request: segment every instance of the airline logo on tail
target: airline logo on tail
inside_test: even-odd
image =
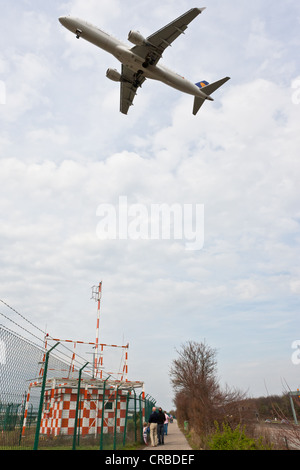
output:
[[[197,85],[200,89],[210,84],[206,81],[202,81],[197,83],[196,82],[196,87]]]

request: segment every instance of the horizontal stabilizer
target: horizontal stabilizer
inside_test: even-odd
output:
[[[210,95],[214,92],[224,84],[230,79],[230,77],[226,77],[220,80],[202,87],[201,86],[201,91],[205,93],[206,95]],[[201,83],[203,83],[202,81]]]
[[[205,101],[205,99],[196,96],[194,100],[193,115],[196,115],[201,107]]]
[[[230,79],[230,77],[225,77],[225,78],[210,84],[206,81],[202,81],[196,84],[201,90],[208,98],[204,98],[197,96],[195,96],[194,102],[193,113],[195,116],[203,104],[206,100],[207,99],[208,99],[212,101],[214,100],[209,96],[213,93]]]

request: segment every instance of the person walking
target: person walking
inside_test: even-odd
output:
[[[164,429],[165,415],[161,407],[160,407],[158,411],[157,422],[157,431],[158,445],[163,445],[164,443]]]
[[[152,408],[152,413],[150,414],[149,421],[148,420],[150,427],[150,436],[151,446],[153,447],[157,446],[158,441],[157,436],[157,426],[158,414],[155,407]]]
[[[144,442],[147,446],[148,444],[148,434],[149,428],[148,423],[144,423],[143,428],[143,436]]]
[[[164,434],[167,435],[168,431],[168,427],[169,417],[166,411],[165,412],[164,430]]]

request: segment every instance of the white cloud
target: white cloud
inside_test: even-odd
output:
[[[300,280],[298,279],[296,280],[291,280],[290,283],[290,288],[292,293],[296,294],[300,294]]]
[[[47,96],[44,94],[45,84],[50,81],[51,75],[51,69],[47,60],[35,54],[31,53],[22,54],[16,53],[9,58],[10,65],[8,66],[9,72],[9,77],[6,81],[6,103],[0,109],[2,119],[9,121],[14,122],[20,117],[33,108],[44,106],[48,100]]]
[[[259,282],[255,282],[252,280],[246,279],[248,280],[242,280],[238,281],[236,286],[235,288],[235,292],[238,299],[247,300],[253,300],[262,293],[262,287]]]
[[[87,20],[88,21],[92,21],[95,23],[96,18],[103,22],[107,21],[108,18],[109,21],[116,20],[116,18],[120,17],[122,12],[121,4],[120,0],[104,0],[100,2],[97,0],[86,0],[84,3],[79,0],[73,0],[65,4],[61,8],[61,11],[63,7],[66,11],[66,15],[69,14],[72,16],[76,16]]]
[[[251,23],[251,30],[246,48],[246,52],[248,57],[252,57],[256,60],[261,57],[264,61],[265,67],[268,64],[264,60],[269,60],[273,58],[280,58],[283,52],[283,45],[279,40],[274,42],[274,38],[268,36],[266,32],[266,20],[262,20],[261,18],[255,18]]]
[[[261,376],[277,368],[272,356],[275,349],[288,370],[288,381],[292,384],[289,351],[298,319],[299,269],[297,262],[299,250],[299,107],[291,99],[295,90],[273,74],[275,62],[289,71],[286,79],[291,85],[297,76],[292,67],[293,57],[287,54],[275,56],[273,63],[265,62],[265,55],[275,43],[282,52],[283,40],[270,30],[267,12],[255,2],[246,11],[235,3],[225,8],[220,2],[200,18],[201,28],[196,23],[164,59],[176,65],[176,51],[190,51],[177,59],[181,70],[197,74],[206,67],[216,80],[223,73],[232,75],[232,80],[215,94],[216,103],[206,103],[196,118],[192,114],[192,99],[157,83],[145,83],[127,117],[119,113],[119,86],[105,79],[105,69],[112,64],[109,56],[61,29],[56,17],[69,13],[81,16],[123,37],[132,26],[161,27],[165,18],[175,16],[170,1],[146,14],[146,0],[140,7],[108,2],[74,2],[51,8],[50,26],[43,30],[50,13],[40,12],[38,33],[45,48],[37,47],[37,38],[27,34],[23,49],[16,34],[8,34],[10,54],[1,55],[0,67],[8,89],[8,104],[0,107],[1,128],[0,139],[0,208],[1,212],[0,247],[2,294],[14,307],[33,316],[36,323],[47,324],[53,335],[93,340],[96,310],[90,302],[90,287],[103,279],[103,311],[101,333],[106,342],[122,342],[123,335],[131,344],[129,369],[136,380],[144,378],[150,393],[161,394],[161,387],[152,384],[163,379],[166,395],[156,398],[171,402],[168,380],[168,368],[177,348],[187,339],[205,340],[218,348],[224,382],[236,386],[251,384],[261,390]],[[117,204],[120,196],[126,196],[130,204],[177,203],[199,203],[205,206],[205,248],[198,252],[188,252],[179,240],[98,240],[96,233],[98,219],[96,213],[99,204]],[[229,44],[209,41],[215,30],[225,35],[224,15],[237,27]],[[153,346],[153,338],[160,355],[148,366],[152,376],[146,375],[144,365],[148,357],[140,354]],[[257,356],[249,345],[244,348],[245,360],[238,362],[235,348],[255,341],[261,356]],[[38,15],[22,11],[19,22],[24,31],[26,18],[31,26]],[[251,51],[250,66],[240,53],[255,44]],[[253,363],[261,365],[260,376],[256,378]],[[255,10],[255,20],[246,20],[247,14]],[[182,14],[188,2],[175,6]],[[191,62],[191,55],[200,59]],[[248,72],[254,64],[255,73]]]

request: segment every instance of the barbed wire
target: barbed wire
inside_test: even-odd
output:
[[[10,309],[10,310],[14,312],[21,318],[33,327],[39,331],[44,335],[45,333],[42,329],[37,326],[32,322],[26,318],[26,317],[11,306],[6,302],[4,300],[0,299],[0,302]],[[25,328],[15,322],[20,328],[25,329]],[[5,317],[11,321],[8,317]],[[27,332],[29,331],[27,330],[26,330]],[[30,334],[32,334],[31,331]]]
[[[0,310],[0,315],[2,316],[15,325],[28,333],[32,336],[40,341],[42,341],[43,340],[39,337],[35,335],[31,332],[13,320],[6,315],[2,312]]]
[[[26,338],[19,333],[7,327],[7,325],[0,324],[0,329],[3,328],[1,329],[5,330],[21,339],[29,344],[38,348],[41,349],[41,346],[35,343],[31,340],[27,338]],[[5,314],[4,316],[0,311],[0,315],[3,315],[5,318]],[[41,340],[38,338],[37,338],[37,339]]]
[[[20,333],[10,329],[5,325],[0,325],[1,326],[8,331],[16,335],[20,338],[31,343],[39,348],[41,352],[46,351],[46,342],[51,341],[51,342],[56,341],[53,337],[40,328],[10,305],[4,300],[0,299],[0,302],[13,312],[20,318],[36,330],[42,334],[41,338],[28,329],[16,321],[11,318],[6,314],[0,311],[0,316],[1,316],[26,333],[43,345],[39,345],[39,346],[29,339],[24,337]],[[52,357],[69,364],[71,360],[74,368],[78,370],[81,368],[82,364],[86,362],[87,358],[81,355],[77,349],[74,360],[71,359],[75,351],[71,349],[66,345],[58,340],[60,346],[53,352]],[[107,372],[103,369],[103,374],[113,376],[119,372]],[[119,373],[120,373],[124,357],[123,358],[124,351],[122,351],[122,357],[120,358]],[[93,372],[93,366],[91,361],[89,361],[92,368],[91,372]]]
[[[38,346],[39,348],[44,349],[44,343],[46,338],[49,341],[53,341],[53,338],[49,335],[45,333],[42,329],[37,326],[5,301],[0,298],[0,302],[16,314],[23,320],[42,334],[42,338],[38,336],[28,329],[19,323],[14,320],[4,313],[0,311],[0,315],[7,320],[37,340],[43,343],[42,346]],[[69,362],[73,351],[63,344],[61,342],[59,348],[63,350],[56,350],[52,357],[57,357],[57,359]],[[76,352],[76,358],[74,362],[75,367],[77,366],[79,369],[81,362],[87,360]],[[26,341],[30,341],[31,343],[35,345],[32,341],[13,330],[12,330],[5,325],[1,326]]]

